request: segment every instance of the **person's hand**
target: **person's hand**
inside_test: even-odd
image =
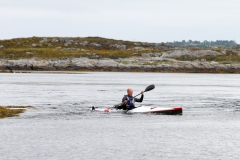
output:
[[[141,94],[144,95],[144,91],[142,91]]]
[[[127,100],[126,101],[125,99],[124,104],[127,104]]]

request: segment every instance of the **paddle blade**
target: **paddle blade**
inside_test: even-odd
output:
[[[147,87],[144,92],[147,92],[154,89],[155,87],[155,85],[151,85]]]

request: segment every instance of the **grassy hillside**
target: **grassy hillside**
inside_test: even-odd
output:
[[[142,53],[158,53],[165,52],[177,49],[187,49],[183,47],[181,48],[175,48],[167,45],[163,43],[156,43],[134,42],[119,40],[109,39],[98,37],[87,37],[83,38],[79,37],[71,38],[73,37],[32,37],[30,38],[19,38],[7,40],[0,40],[0,59],[5,59],[9,60],[14,59],[33,58],[46,59],[56,59],[75,58],[86,57],[95,59],[104,58],[109,58],[114,59],[121,58],[125,58],[133,56],[141,56]],[[217,61],[223,63],[240,63],[240,56],[239,45],[234,49],[239,51],[238,53],[230,48],[225,48],[225,50],[227,49],[226,53],[218,56],[205,56],[201,57],[187,56],[182,56],[175,59],[185,61],[190,61],[198,59],[204,59],[208,61]],[[223,48],[204,48],[206,49],[215,51],[220,52]],[[187,48],[191,51],[202,49],[196,48]]]
[[[42,58],[77,58],[81,57],[98,58],[106,58],[104,57],[113,58],[122,58],[131,56],[132,54],[137,55],[142,53],[154,52],[158,52],[163,51],[155,48],[154,49],[154,45],[149,43],[133,42],[118,40],[108,39],[97,37],[76,38],[56,37],[47,37],[49,38],[41,37],[34,37],[30,38],[20,38],[8,40],[0,40],[0,46],[3,46],[0,50],[0,58],[5,59],[10,59],[31,58],[35,57]],[[133,48],[137,46],[139,48]]]

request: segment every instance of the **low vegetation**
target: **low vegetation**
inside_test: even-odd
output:
[[[227,51],[227,53],[226,54],[218,55],[219,56],[213,55],[208,55],[200,57],[187,56],[183,56],[176,58],[176,60],[187,61],[201,60],[212,61],[220,62],[222,64],[239,63],[240,63],[240,55],[239,55],[236,53],[232,51]]]
[[[122,58],[127,58],[133,56],[141,56],[142,53],[152,53],[156,52],[159,53],[170,50],[175,49],[186,49],[194,51],[201,49],[192,47],[191,48],[181,47],[175,48],[167,44],[161,43],[155,43],[135,42],[119,40],[110,39],[98,37],[34,37],[29,38],[18,38],[6,40],[0,40],[0,59],[12,60],[33,58],[46,59],[56,59],[77,58],[86,57],[94,59],[107,58],[115,59]],[[205,56],[201,57],[187,56],[182,56],[175,59],[185,61],[192,61],[201,59],[205,59],[207,61],[216,61],[222,63],[240,63],[240,55],[234,52],[229,49],[226,54],[217,56]],[[205,49],[220,52],[224,48],[218,47],[220,48],[203,48]],[[239,50],[239,44],[234,49]]]
[[[4,118],[8,117],[19,116],[19,114],[24,112],[27,108],[33,108],[30,106],[8,106],[6,107],[0,106],[0,118]]]
[[[78,38],[56,37],[47,37],[49,38],[41,37],[34,37],[30,38],[21,38],[6,40],[0,40],[0,58],[5,59],[37,58],[45,59],[56,58],[77,58],[81,57],[96,58],[110,58],[114,59],[119,58],[125,58],[133,55],[137,56],[142,54],[140,53],[159,52],[163,49],[156,48],[154,44],[150,43],[134,42],[118,40],[109,39],[97,37],[88,37],[84,38],[76,37]],[[164,45],[163,43],[159,45]]]

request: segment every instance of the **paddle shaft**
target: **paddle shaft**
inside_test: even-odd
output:
[[[155,86],[153,85],[151,85],[147,87],[144,92],[150,91],[151,90],[155,88]],[[139,93],[138,95],[134,96],[134,98],[141,94],[143,93]]]
[[[140,92],[139,94],[133,97],[134,98],[141,94]]]

